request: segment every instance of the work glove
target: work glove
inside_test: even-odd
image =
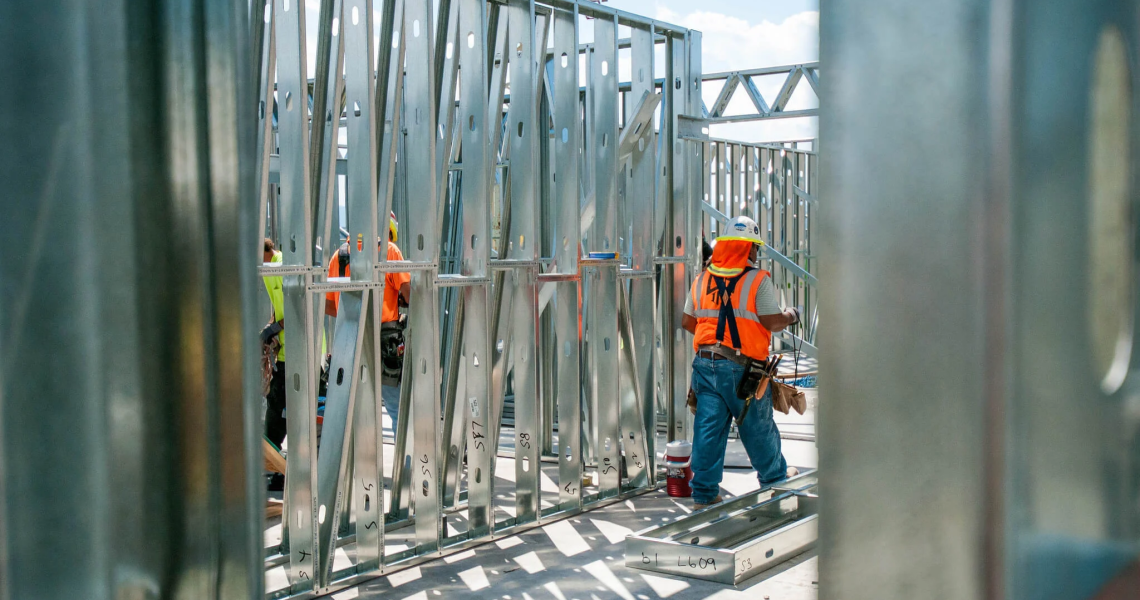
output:
[[[263,344],[269,343],[272,338],[277,335],[283,330],[283,326],[276,321],[265,326],[260,333],[260,339]]]
[[[793,307],[788,309],[793,315],[793,320],[791,324],[796,324],[800,323],[802,314],[802,310],[798,307]]]

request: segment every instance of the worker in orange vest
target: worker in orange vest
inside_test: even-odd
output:
[[[762,242],[759,227],[751,218],[740,216],[730,222],[725,233],[716,240],[710,263],[693,284],[685,304],[682,327],[694,335],[694,357],[691,384],[698,401],[694,421],[691,465],[693,476],[691,483],[694,507],[698,509],[720,502],[719,490],[730,423],[733,418],[737,419],[740,437],[761,484],[766,486],[791,475],[781,451],[780,435],[773,418],[770,386],[750,410],[744,411],[744,400],[738,396],[738,387],[751,363],[767,360],[772,334],[800,321],[799,309],[780,310],[770,273],[756,267]]]
[[[384,295],[381,313],[381,391],[384,406],[392,422],[394,432],[398,418],[400,388],[399,374],[402,366],[404,320],[399,313],[400,306],[407,306],[410,298],[410,274],[391,272],[385,275]],[[329,277],[346,277],[350,275],[348,245],[344,243],[329,263]],[[396,242],[398,238],[398,224],[394,212],[390,215],[386,261],[403,261],[404,257]],[[330,316],[337,316],[339,307],[339,292],[326,293],[325,313]]]

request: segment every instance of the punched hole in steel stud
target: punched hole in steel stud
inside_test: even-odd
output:
[[[530,462],[528,457],[523,457],[522,462],[522,468],[524,472],[529,472],[529,470]]]
[[[695,537],[689,542],[693,545],[698,545],[699,541],[699,537]]]
[[[774,549],[769,549],[765,554],[765,558],[772,558],[774,554]]]
[[[343,380],[344,370],[343,368],[338,368],[336,379],[336,383],[338,386],[342,384]]]
[[[365,493],[364,498],[364,511],[367,512],[370,510],[370,495]]]
[[[480,484],[481,480],[481,468],[476,468],[474,478],[475,476],[475,482]]]
[[[294,387],[295,391],[300,391],[300,383],[299,374],[294,373],[293,379]]]
[[[290,252],[296,253],[296,237],[295,235],[291,235],[290,240]]]
[[[429,494],[429,483],[425,480],[422,485],[422,490],[423,496],[427,497]]]
[[[423,236],[424,235],[420,234],[417,237],[417,244],[418,250],[423,250],[424,248],[424,241]]]

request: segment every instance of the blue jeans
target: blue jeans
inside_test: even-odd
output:
[[[382,399],[384,407],[388,414],[392,422],[392,428],[393,432],[397,431],[397,426],[399,409],[400,395],[400,386],[388,386],[382,384],[381,389]]]
[[[736,387],[745,370],[743,366],[729,360],[714,360],[698,357],[693,360],[692,388],[698,399],[694,424],[693,447],[691,463],[693,499],[695,503],[710,503],[718,494],[723,474],[724,459],[731,419],[739,416],[744,402],[736,396]],[[761,485],[767,485],[786,478],[787,465],[781,451],[781,439],[773,417],[770,386],[761,400],[753,400],[743,423],[738,427],[740,437]]]

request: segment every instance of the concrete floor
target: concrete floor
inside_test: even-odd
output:
[[[663,492],[656,492],[620,503],[393,574],[331,596],[335,599],[429,600],[433,598],[525,600],[648,600],[662,598],[732,600],[736,599],[813,600],[817,597],[817,559],[811,550],[734,588],[726,585],[642,571],[624,566],[624,539],[627,534],[689,513],[690,501],[670,498]]]
[[[468,598],[514,600],[608,600],[613,598],[645,600],[661,598],[696,599],[816,600],[818,587],[817,562],[813,549],[735,587],[626,568],[624,562],[624,536],[691,513],[691,500],[670,498],[662,491],[653,492],[396,573],[332,595],[333,599],[376,598],[403,600],[427,600],[431,598]],[[722,490],[726,497],[743,494],[760,487],[740,442],[730,438]],[[498,519],[513,515],[513,459],[500,457],[497,469],[497,507]],[[813,442],[784,440],[782,449],[789,465],[814,468],[818,466],[817,451]],[[808,391],[809,411],[804,415],[776,415],[781,431],[814,434],[816,393]],[[409,547],[411,529],[386,532],[388,552],[396,552]],[[286,582],[283,566],[266,572],[268,590],[283,588]],[[354,547],[339,548],[334,562],[338,570],[353,563]],[[543,477],[543,506],[557,500],[557,485]],[[266,533],[267,546],[280,541],[280,525],[274,522]],[[449,517],[449,528],[466,529],[462,512]],[[544,465],[543,471],[557,478],[557,465]],[[385,434],[391,435],[390,422],[384,415]],[[390,460],[392,447],[386,444],[385,457]],[[499,482],[499,473],[511,476]]]

